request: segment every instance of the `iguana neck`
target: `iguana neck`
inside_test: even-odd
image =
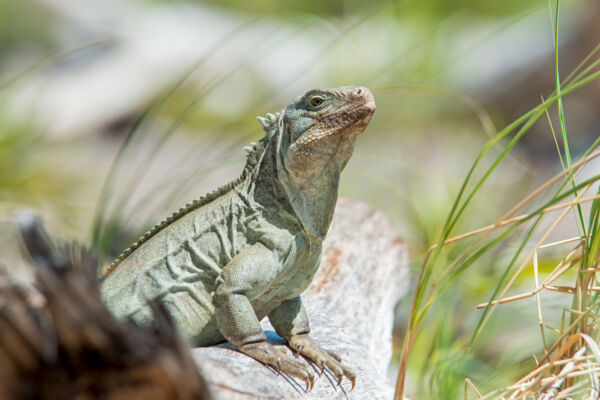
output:
[[[321,241],[325,238],[332,219],[338,195],[339,173],[325,170],[307,180],[294,179],[285,168],[280,152],[276,151],[277,145],[273,143],[267,149],[251,186],[254,200],[267,209],[286,214],[296,220],[302,227],[311,240]],[[298,181],[308,182],[302,185],[294,184]]]
[[[286,171],[279,171],[281,179],[286,189],[291,204],[304,229],[311,238],[323,241],[328,231],[333,216],[338,195],[339,173],[337,177],[327,173],[322,176],[317,176],[313,177],[313,182],[309,181],[305,184],[299,186],[294,184],[294,180],[290,179],[286,175]]]

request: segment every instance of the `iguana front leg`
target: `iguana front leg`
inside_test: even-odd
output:
[[[282,372],[304,380],[308,389],[314,385],[314,375],[308,369],[306,364],[266,342],[266,336],[262,330],[250,300],[261,294],[269,283],[274,277],[277,270],[277,263],[272,252],[262,244],[258,243],[244,249],[227,264],[217,279],[217,285],[214,293],[213,300],[218,327],[225,338],[242,352],[251,357]]]
[[[314,342],[308,335],[310,331],[308,316],[299,296],[285,301],[278,307],[269,314],[269,319],[272,325],[280,336],[287,340],[290,347],[314,362],[321,367],[322,371],[326,367],[333,372],[338,379],[339,385],[345,375],[351,381],[353,390],[356,382],[356,375],[348,368],[341,363],[341,357],[335,353],[331,351],[323,349]]]

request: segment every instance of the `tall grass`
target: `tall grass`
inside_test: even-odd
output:
[[[575,176],[589,162],[600,155],[600,138],[593,143],[579,161],[573,163],[571,159],[562,98],[600,77],[596,49],[572,71],[570,75],[561,83],[558,71],[558,27],[559,5],[557,0],[553,25],[553,36],[555,52],[556,90],[550,97],[503,129],[488,141],[476,158],[463,183],[447,217],[437,241],[427,252],[419,274],[402,345],[395,397],[400,400],[404,395],[409,359],[423,321],[431,307],[449,286],[456,283],[480,259],[519,234],[523,236],[490,296],[465,348],[466,353],[471,350],[499,304],[530,297],[536,297],[542,339],[545,350],[536,369],[512,386],[483,396],[471,380],[465,381],[465,398],[469,390],[479,398],[531,398],[532,393],[543,396],[559,393],[588,393],[597,389],[597,373],[600,360],[598,350],[598,289],[597,280],[600,234],[598,230],[599,194],[585,197],[586,192],[600,179],[600,174],[576,183]],[[535,123],[554,105],[558,111],[565,164],[564,170],[534,191],[515,206],[494,224],[469,233],[452,237],[455,227],[460,219],[468,215],[469,205],[498,166]],[[572,209],[576,212],[580,235],[572,239],[575,245],[556,266],[540,286],[538,281],[537,254],[547,245],[546,240]],[[570,318],[559,328],[549,328],[543,323],[539,293],[543,290],[551,290],[571,295],[573,304],[565,312]],[[535,269],[535,288],[530,292],[510,297],[506,296],[520,274],[532,263]],[[464,251],[446,265],[442,265],[442,250],[457,242],[470,238],[475,238]],[[567,272],[577,270],[575,284],[570,287],[551,286],[553,282]],[[487,168],[481,168],[482,161],[491,148],[497,145],[502,145],[502,151]],[[560,210],[558,217],[554,217],[549,228],[542,229],[541,221],[549,212]],[[551,344],[546,342],[545,329],[553,329],[559,337]],[[592,203],[586,227],[582,203]],[[592,355],[587,355],[584,349],[591,349]],[[532,207],[541,201],[542,206]],[[481,174],[481,178],[475,179],[476,174]]]

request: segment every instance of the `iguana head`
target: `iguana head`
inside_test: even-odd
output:
[[[280,127],[283,128],[280,146],[282,153],[285,168],[296,175],[296,179],[301,180],[309,177],[315,171],[325,172],[331,170],[341,170],[350,158],[357,135],[365,129],[375,110],[375,103],[374,98],[369,89],[362,87],[343,87],[332,89],[321,89],[311,90],[302,96],[298,97],[287,106],[280,117]]]
[[[277,177],[284,188],[295,212],[302,222],[306,230],[318,237],[324,237],[330,223],[336,201],[340,174],[351,156],[356,138],[367,126],[375,110],[375,102],[372,93],[366,87],[342,87],[331,89],[319,89],[311,90],[294,100],[277,116],[269,115],[269,120],[261,119],[271,139],[271,149],[276,150]]]

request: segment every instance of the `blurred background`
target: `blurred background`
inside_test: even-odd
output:
[[[355,197],[385,211],[410,245],[415,278],[427,248],[434,243],[463,180],[480,149],[492,135],[549,96],[555,87],[552,13],[546,0],[377,0],[373,1],[215,0],[0,0],[0,267],[25,280],[27,275],[10,222],[11,210],[29,208],[41,214],[52,232],[95,245],[108,260],[170,211],[237,176],[244,164],[243,146],[263,136],[255,117],[280,110],[294,97],[311,88],[350,85],[367,85],[375,95],[378,110],[342,177],[341,195]],[[474,307],[486,300],[511,249],[509,244],[487,256],[444,293],[427,318],[411,358],[407,393],[418,398],[458,398],[465,378],[470,378],[483,391],[506,385],[533,366],[531,354],[541,349],[535,310],[528,302],[500,307],[468,356],[463,349],[481,312]],[[459,234],[492,223],[538,185],[562,169],[548,120],[541,118],[486,183],[454,231]],[[561,1],[559,32],[559,61],[561,76],[565,76],[600,43],[600,5],[596,0]],[[565,99],[565,118],[574,160],[597,139],[600,125],[600,84],[594,81]],[[399,344],[410,305],[408,296],[398,307],[395,336]],[[557,322],[564,304],[555,295],[546,303],[555,308]],[[573,222],[565,221],[561,237],[577,231]],[[598,162],[583,173],[599,173]],[[558,127],[554,109],[547,117]],[[390,367],[390,378],[394,379],[395,360]]]

